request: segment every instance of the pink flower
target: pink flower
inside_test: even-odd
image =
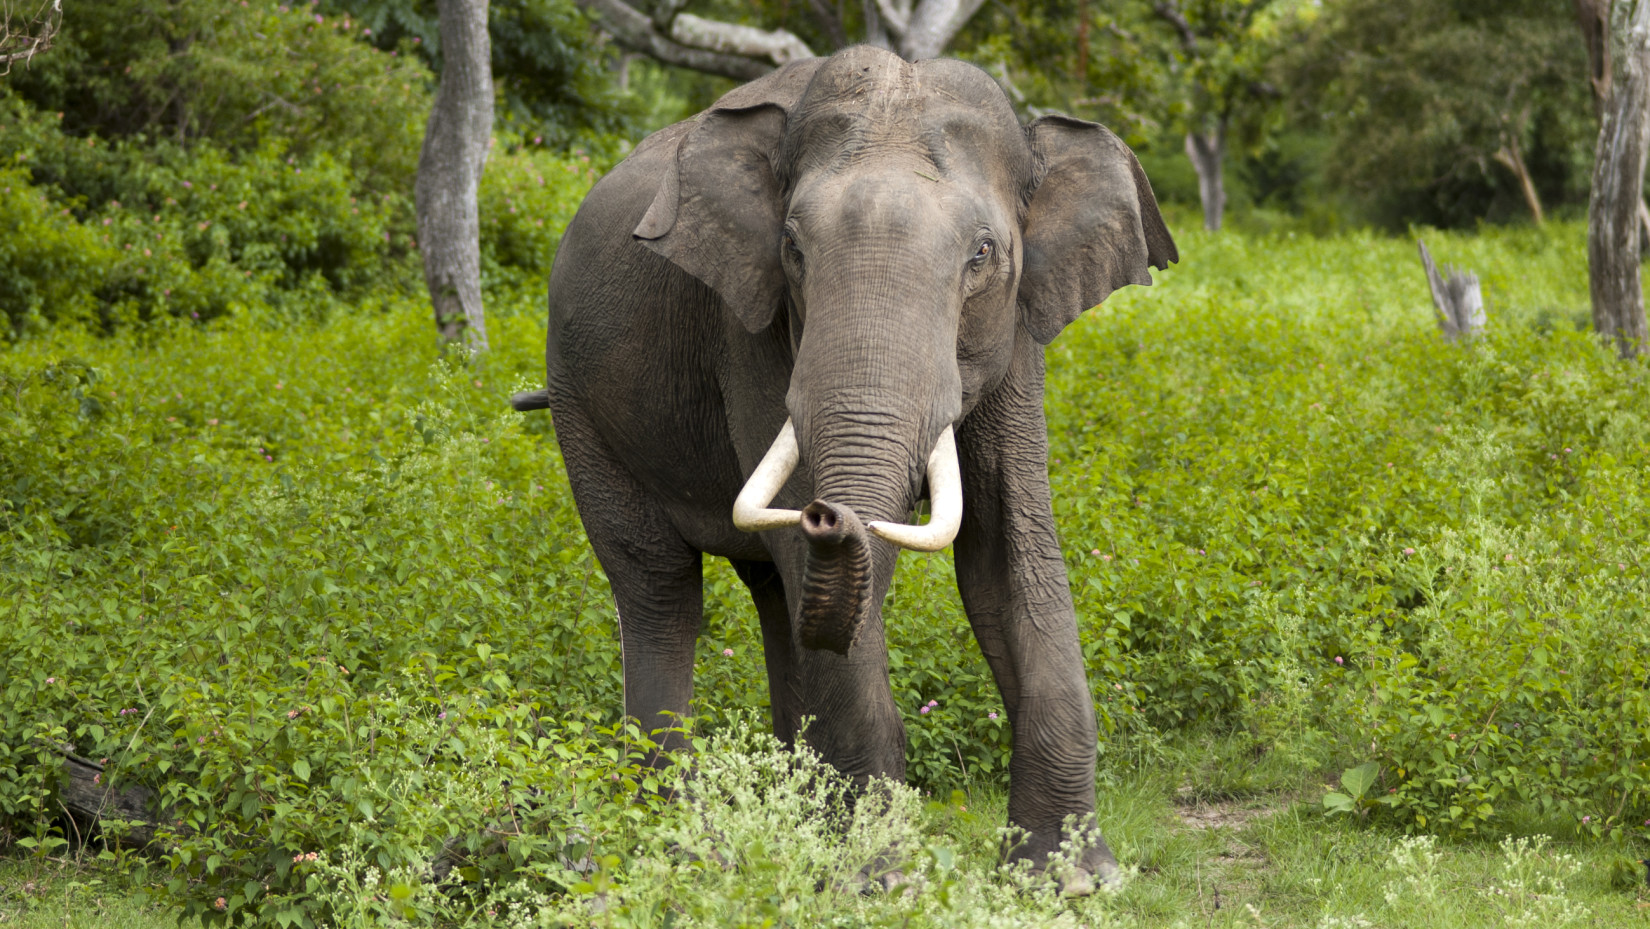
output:
[[[1403,549],[1403,554],[1408,555],[1414,555],[1417,551],[1412,547],[1407,547]]]
[[[1584,825],[1590,823],[1592,817],[1589,815],[1584,815],[1581,821]]]
[[[928,706],[921,707],[919,712],[924,715],[928,714],[931,708]]]
[[[192,183],[186,180],[182,182],[182,186],[187,189],[192,188]]]
[[[1339,666],[1344,664],[1344,660],[1342,656],[1336,655],[1333,660]]]
[[[49,677],[45,680],[47,684],[55,684],[58,680],[54,677]]]
[[[1096,548],[1096,549],[1091,550],[1091,555],[1097,556],[1101,554],[1100,550]]]
[[[937,700],[931,700],[928,704],[929,708],[937,707],[938,703]]]
[[[998,712],[993,711],[988,714],[988,719],[993,719],[993,720],[998,718]],[[1650,822],[1647,822],[1647,825],[1650,825]]]
[[[208,425],[215,426],[219,425],[219,419],[213,418],[208,420]]]
[[[726,657],[734,657],[734,650],[730,648],[724,648],[722,654]]]
[[[214,905],[216,909],[221,911],[226,909],[226,899],[220,896],[216,900]]]

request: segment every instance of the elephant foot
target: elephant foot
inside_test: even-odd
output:
[[[1035,879],[1046,875],[1055,881],[1062,895],[1072,897],[1088,896],[1098,891],[1115,891],[1122,886],[1123,874],[1115,858],[1091,818],[1080,827],[1069,820],[1065,828],[1021,835],[1019,843],[1004,848],[1005,863],[1011,865],[1020,860],[1030,861],[1029,876]]]
[[[896,869],[875,873],[869,865],[848,881],[845,889],[852,890],[863,896],[871,896],[886,893],[892,893],[904,888],[908,895],[913,889],[904,871]]]
[[[877,856],[873,861],[860,868],[856,873],[837,885],[839,890],[864,896],[892,893],[903,889],[906,894],[913,893],[915,888],[904,871],[896,854],[891,850]],[[826,885],[822,880],[815,891],[822,891]]]
[[[1067,897],[1087,897],[1098,891],[1113,892],[1120,889],[1122,884],[1122,872],[1114,863],[1094,871],[1081,867],[1072,867],[1065,870],[1055,879],[1061,895]]]

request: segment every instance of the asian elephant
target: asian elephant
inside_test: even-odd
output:
[[[1009,854],[1041,867],[1061,842],[1068,816],[1084,821],[1095,808],[1096,721],[1047,482],[1043,346],[1090,306],[1179,258],[1143,170],[1129,148],[1103,126],[1057,115],[1021,125],[1004,93],[984,71],[956,60],[909,61],[865,45],[787,66],[725,95],[712,109],[651,135],[595,186],[566,230],[550,276],[546,389],[516,395],[517,409],[549,408],[582,521],[618,602],[626,713],[660,729],[688,712],[702,604],[702,552],[728,558],[752,595],[760,618],[775,734],[790,743],[810,716],[803,739],[846,776],[904,778],[905,732],[890,689],[881,607],[900,547],[954,550],[961,600],[1013,724],[1008,817],[1026,836]],[[1065,883],[1077,893],[1117,871],[1100,833],[1085,827],[1082,869]],[[933,512],[927,525],[908,525],[925,496]]]

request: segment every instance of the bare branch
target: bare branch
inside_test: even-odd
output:
[[[821,28],[825,33],[834,48],[842,48],[849,44],[840,7],[833,9],[828,0],[809,0],[810,7]]]
[[[889,32],[896,38],[902,38],[906,33],[910,20],[911,6],[909,2],[905,2],[896,7],[891,0],[875,0],[884,24]]]
[[[25,21],[21,6],[30,0],[0,0],[0,65],[5,65],[0,74],[9,73],[12,63],[19,61],[29,62],[35,54],[46,50],[50,47],[61,27],[61,0],[39,0],[34,4],[35,8]]]
[[[654,0],[651,20],[657,28],[668,32],[671,23],[679,12],[686,4],[688,0]]]
[[[752,80],[772,70],[773,66],[813,54],[806,44],[787,30],[766,31],[750,27],[713,21],[677,12],[678,0],[662,0],[654,9],[656,13],[666,8],[672,12],[668,35],[662,33],[654,18],[641,12],[622,0],[574,0],[582,7],[593,12],[623,47],[648,55],[664,63],[741,80]]]
[[[1180,38],[1182,46],[1189,55],[1197,52],[1198,37],[1175,0],[1159,0],[1153,7],[1158,16],[1174,27]]]
[[[864,43],[884,49],[893,50],[887,30],[883,24],[876,0],[861,0],[862,12],[865,24],[865,32]]]
[[[671,24],[671,38],[683,45],[715,52],[750,58],[766,58],[778,66],[802,58],[814,57],[812,50],[799,38],[787,30],[766,31],[753,27],[710,20],[689,13],[680,13]]]

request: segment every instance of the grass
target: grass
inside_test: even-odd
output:
[[[586,548],[544,418],[509,415],[504,398],[539,376],[544,333],[534,309],[494,304],[493,352],[478,369],[437,363],[423,305],[392,296],[324,325],[166,324],[107,339],[59,329],[0,352],[0,838],[0,925],[137,925],[239,919],[277,925],[520,922],[530,915],[606,925],[731,924],[944,925],[1335,926],[1641,925],[1650,781],[1645,545],[1650,543],[1650,387],[1587,337],[1580,227],[1426,236],[1438,259],[1472,267],[1484,282],[1492,330],[1472,345],[1438,339],[1411,241],[1182,235],[1183,262],[1151,289],[1129,288],[1074,324],[1048,351],[1051,481],[1103,735],[1101,827],[1134,877],[1118,896],[1066,904],[1017,887],[996,871],[1008,739],[996,693],[960,612],[948,557],[903,557],[888,606],[891,665],[919,798],[883,826],[920,854],[932,895],[916,900],[818,895],[787,863],[833,851],[801,845],[806,813],[770,791],[750,817],[685,834],[749,834],[744,868],[715,873],[669,854],[682,809],[633,803],[640,779],[618,720],[618,656],[605,580]],[[161,790],[188,823],[143,874],[54,847],[53,740]],[[715,738],[766,701],[755,612],[727,565],[709,559],[696,681],[701,731]],[[505,850],[472,849],[502,911],[444,901],[414,872],[442,840],[498,828],[498,810],[526,811]],[[1347,768],[1374,763],[1381,780],[1340,817],[1320,804]],[[1540,852],[1501,849],[1507,836],[1555,836]],[[599,892],[622,904],[599,913],[573,906]],[[566,867],[587,853],[602,863],[594,875]]]
[[[1389,828],[1326,820],[1318,807],[1299,793],[1256,792],[1217,783],[1212,790],[1194,791],[1176,775],[1208,772],[1210,743],[1176,746],[1184,771],[1168,764],[1102,786],[1100,819],[1130,878],[1119,894],[1063,904],[1026,903],[1030,923],[1071,917],[1079,925],[1143,927],[1439,927],[1561,926],[1625,927],[1650,925],[1650,895],[1640,865],[1620,846],[1581,839],[1554,841],[1516,865],[1496,840],[1438,841],[1414,854],[1415,838]],[[118,926],[122,929],[169,929],[196,923],[138,893],[130,876],[94,861],[69,859],[0,861],[0,926],[33,929]],[[954,880],[960,887],[1001,885],[994,859],[1007,796],[991,789],[924,805],[919,815],[921,837],[956,850]],[[824,891],[815,907],[844,925],[880,925],[877,900]],[[1518,823],[1517,835],[1537,836],[1566,824],[1529,816]],[[991,925],[992,914],[965,910],[941,925]],[[754,895],[766,882],[754,866],[744,889]],[[506,924],[518,924],[530,914],[561,925],[547,912],[522,911]],[[725,925],[761,925],[760,919],[728,919]],[[376,925],[380,922],[344,920],[341,925]],[[735,873],[728,882],[737,888],[746,877]]]

